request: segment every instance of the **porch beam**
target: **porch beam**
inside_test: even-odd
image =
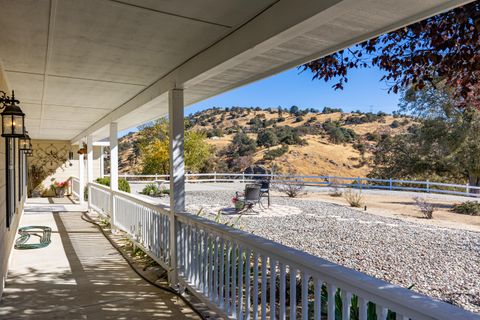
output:
[[[177,285],[178,268],[177,263],[177,250],[176,246],[177,240],[177,225],[175,217],[175,213],[185,212],[185,180],[184,157],[184,102],[182,89],[173,89],[168,91],[169,118],[170,162],[169,168],[170,172],[170,214],[169,218],[170,224],[170,256],[171,270],[169,276],[169,283],[173,286]]]
[[[97,142],[93,142],[93,146],[99,146],[103,147],[111,145],[110,144],[110,142],[108,141],[95,141]]]
[[[209,77],[219,74],[223,71],[255,57],[278,45],[296,37],[300,36],[313,29],[352,10],[359,5],[357,0],[305,0],[300,7],[297,0],[283,0],[277,2],[243,26],[228,35],[211,46],[195,55],[156,81],[126,102],[121,105],[72,139],[73,144],[84,136],[97,132],[113,121],[117,121],[124,116],[146,104],[157,105],[159,96],[176,87],[185,85],[186,88],[194,88],[197,83]],[[350,39],[344,42],[335,44],[321,51],[288,62],[227,87],[220,88],[210,95],[220,94],[225,91],[271,75],[350,46],[383,33],[388,32],[466,3],[472,0],[451,0],[438,3],[430,8],[407,18],[396,21],[375,30]],[[203,96],[199,100],[208,98],[210,96]]]

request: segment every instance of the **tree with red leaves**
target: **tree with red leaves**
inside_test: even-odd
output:
[[[303,70],[312,70],[315,79],[322,79],[326,81],[336,80],[333,89],[342,89],[348,81],[348,71],[357,68],[377,67],[387,73],[380,79],[386,81],[390,91],[396,93],[401,90],[411,87],[421,89],[427,85],[435,86],[440,82],[442,86],[447,86],[451,88],[455,99],[458,106],[464,108],[475,107],[480,109],[480,0],[471,3],[361,43],[353,47],[316,60],[303,65]]]

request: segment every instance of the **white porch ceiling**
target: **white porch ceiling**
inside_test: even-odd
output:
[[[464,0],[249,0],[81,0],[0,0],[2,15],[0,22],[0,59],[10,87],[15,90],[27,117],[27,127],[33,139],[56,139],[76,141],[87,133],[93,133],[96,139],[102,139],[108,135],[107,123],[116,120],[122,130],[165,115],[167,111],[165,92],[176,84],[185,87],[185,101],[187,105],[330,53],[385,32],[470,1]]]

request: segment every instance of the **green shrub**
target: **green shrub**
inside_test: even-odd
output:
[[[400,122],[398,120],[394,120],[390,125],[391,128],[398,128],[400,126]]]
[[[339,123],[336,121],[325,121],[322,126],[328,135],[331,142],[335,144],[339,144],[349,142],[353,142],[356,138],[357,137],[356,133],[352,130],[348,128],[341,127]]]
[[[127,180],[123,179],[124,178],[119,178],[118,181],[118,188],[121,192],[122,191],[129,193],[131,192],[130,186]],[[104,177],[102,178],[97,178],[96,181],[98,183],[106,186],[110,186],[110,177]]]
[[[264,154],[264,159],[267,160],[273,160],[276,158],[281,156],[287,152],[288,152],[288,148],[289,149],[287,145],[285,145],[281,147],[275,149],[269,150]]]
[[[305,119],[301,116],[297,116],[295,120],[295,123],[298,123],[303,121]]]
[[[334,108],[328,107],[324,107],[322,111],[323,114],[328,114],[333,113],[342,112],[344,111],[340,108]]]
[[[276,146],[279,142],[279,140],[274,130],[270,129],[268,129],[262,131],[258,133],[257,138],[257,145],[260,146],[269,147]]]
[[[141,192],[141,194],[142,194],[155,197],[160,197],[164,195],[170,193],[168,192],[170,191],[165,188],[159,188],[157,184],[153,183],[150,183],[145,186]]]
[[[475,215],[480,215],[480,203],[475,201],[466,201],[466,202],[455,204],[454,205],[452,209],[453,212],[461,214],[472,215],[477,216]]]

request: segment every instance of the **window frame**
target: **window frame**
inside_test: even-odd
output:
[[[16,208],[16,197],[15,168],[15,138],[6,138],[5,141],[6,155],[5,153],[6,173],[6,221],[6,225],[8,229],[12,226]]]

